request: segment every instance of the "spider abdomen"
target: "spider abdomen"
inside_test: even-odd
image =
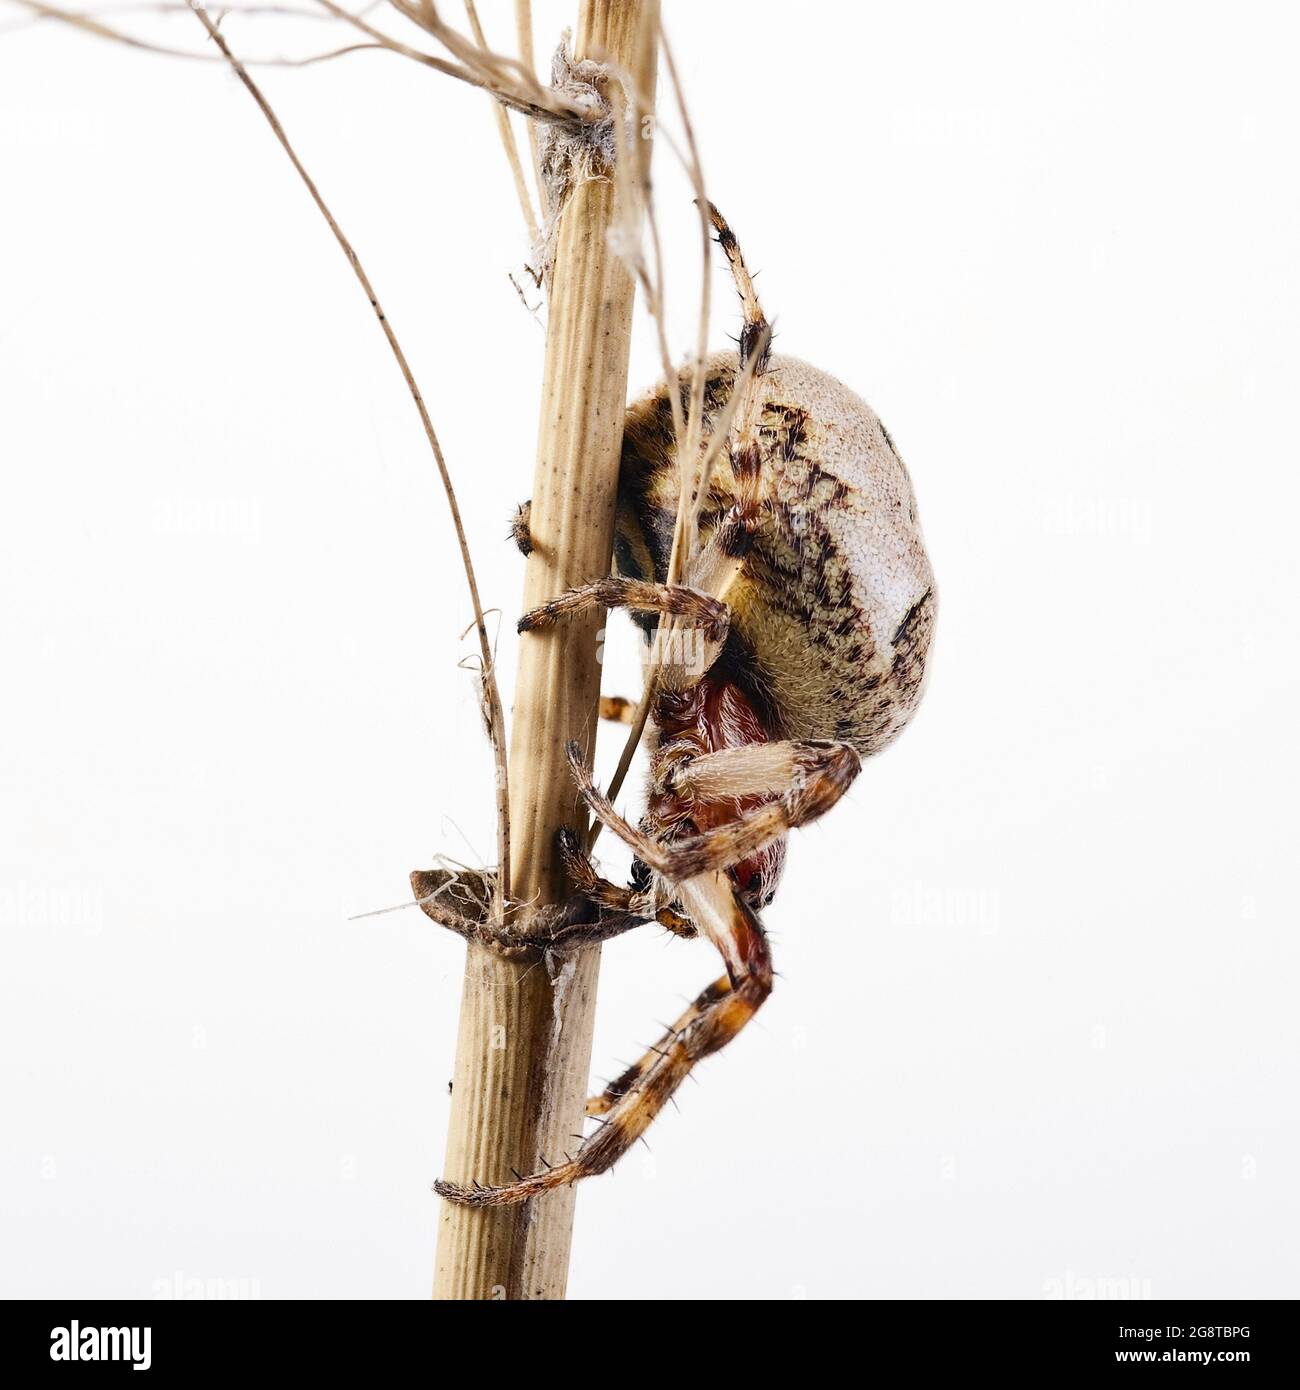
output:
[[[920,698],[937,605],[933,577],[922,540],[910,478],[888,434],[869,406],[830,375],[793,358],[774,357],[754,387],[759,392],[760,508],[742,570],[726,594],[732,622],[722,671],[762,713],[770,737],[843,740],[867,756],[887,746],[906,724]],[[623,445],[615,558],[621,574],[665,581],[677,506],[679,476],[667,389],[662,385],[628,412]],[[704,546],[737,499],[737,482],[724,452],[715,465],[699,521]],[[718,355],[708,362],[705,438],[735,384],[734,356]]]

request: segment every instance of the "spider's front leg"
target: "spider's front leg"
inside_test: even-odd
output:
[[[578,587],[523,615],[518,622],[518,631],[522,633],[551,626],[566,616],[586,611],[594,607],[619,608],[680,618],[689,625],[700,628],[715,655],[725,641],[729,625],[729,611],[725,603],[694,588],[612,576]]]
[[[439,1180],[435,1191],[449,1200],[468,1205],[487,1206],[514,1204],[608,1170],[645,1132],[698,1061],[725,1046],[749,1021],[771,992],[773,972],[766,940],[757,916],[743,903],[725,875],[711,874],[682,885],[683,898],[692,916],[716,943],[727,961],[728,976],[705,989],[685,1016],[683,1026],[669,1035],[611,1104],[600,1128],[584,1139],[575,1156],[545,1171],[501,1187],[468,1187]]]
[[[532,912],[527,918],[503,924],[492,919],[493,875],[466,870],[455,873],[441,870],[414,871],[409,877],[416,902],[430,919],[470,942],[511,958],[538,958],[546,951],[564,951],[603,942],[657,917],[653,908],[647,911],[627,893],[606,899],[581,890],[561,905]],[[571,832],[560,832],[574,841]],[[658,920],[673,928],[661,915]]]
[[[674,934],[688,938],[696,936],[696,929],[690,921],[670,906],[662,905],[653,891],[640,891],[615,884],[599,875],[589,856],[574,833],[566,828],[557,834],[557,843],[569,877],[582,899],[615,913],[620,913],[640,922],[656,921]]]

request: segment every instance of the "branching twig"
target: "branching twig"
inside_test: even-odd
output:
[[[568,122],[585,120],[585,114],[556,92],[540,83],[535,74],[516,59],[495,53],[473,42],[442,21],[432,0],[389,0],[395,10],[443,44],[464,65],[439,64],[440,70],[489,91],[506,105],[536,120]],[[328,9],[338,10],[332,0],[316,0]]]
[[[301,58],[243,58],[242,66],[304,67],[355,52],[382,48],[491,94],[505,106],[537,121],[570,124],[585,120],[587,115],[540,83],[515,60],[499,56],[455,33],[439,21],[431,24],[406,0],[389,0],[398,13],[426,29],[463,59],[454,63],[401,42],[364,19],[365,10],[352,11],[330,0],[315,0],[326,14],[359,31],[369,40]],[[54,19],[94,35],[142,51],[204,62],[222,62],[221,57],[140,38],[105,22],[93,14],[65,9],[42,0],[11,0],[41,18]],[[243,12],[256,13],[257,6],[250,6]]]

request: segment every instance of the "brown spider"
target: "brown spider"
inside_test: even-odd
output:
[[[936,606],[932,574],[920,535],[910,480],[887,432],[867,405],[828,375],[799,361],[769,355],[770,333],[734,235],[714,208],[713,221],[745,311],[739,355],[716,355],[707,363],[704,445],[737,389],[726,445],[699,510],[698,542],[680,587],[666,583],[682,482],[667,384],[628,411],[621,461],[614,575],[578,588],[523,616],[518,630],[533,631],[594,606],[628,608],[651,637],[660,623],[683,638],[657,666],[649,711],[651,763],[648,808],[638,829],[623,819],[594,783],[575,743],[568,750],[575,780],[592,813],[635,852],[633,881],[626,889],[602,878],[572,832],[562,832],[560,848],[577,891],[570,903],[549,913],[527,940],[487,928],[431,897],[457,885],[481,922],[491,892],[485,882],[455,885],[452,875],[413,875],[417,895],[435,920],[499,948],[520,950],[600,939],[646,921],[658,921],[679,934],[708,936],[727,968],[643,1057],[587,1104],[587,1114],[604,1118],[568,1161],[501,1187],[435,1184],[441,1196],[475,1205],[511,1204],[608,1169],[643,1134],[697,1062],[730,1042],[769,996],[774,974],[758,911],[771,901],[781,872],[787,832],[825,813],[860,772],[860,757],[878,752],[902,730],[919,701]],[[629,702],[606,699],[601,714],[626,721]],[[511,527],[522,549],[529,545],[526,506]]]

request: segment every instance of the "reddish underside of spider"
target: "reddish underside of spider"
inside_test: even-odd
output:
[[[671,709],[658,709],[657,725],[662,744],[697,747],[700,754],[767,744],[780,735],[766,727],[762,715],[735,681],[709,674]],[[656,826],[661,838],[684,839],[721,828],[776,799],[776,793],[710,799],[685,797],[672,791],[651,791],[645,821]],[[757,909],[768,905],[777,890],[786,855],[786,836],[778,836],[753,854],[728,867],[727,874],[735,888],[748,905]]]

